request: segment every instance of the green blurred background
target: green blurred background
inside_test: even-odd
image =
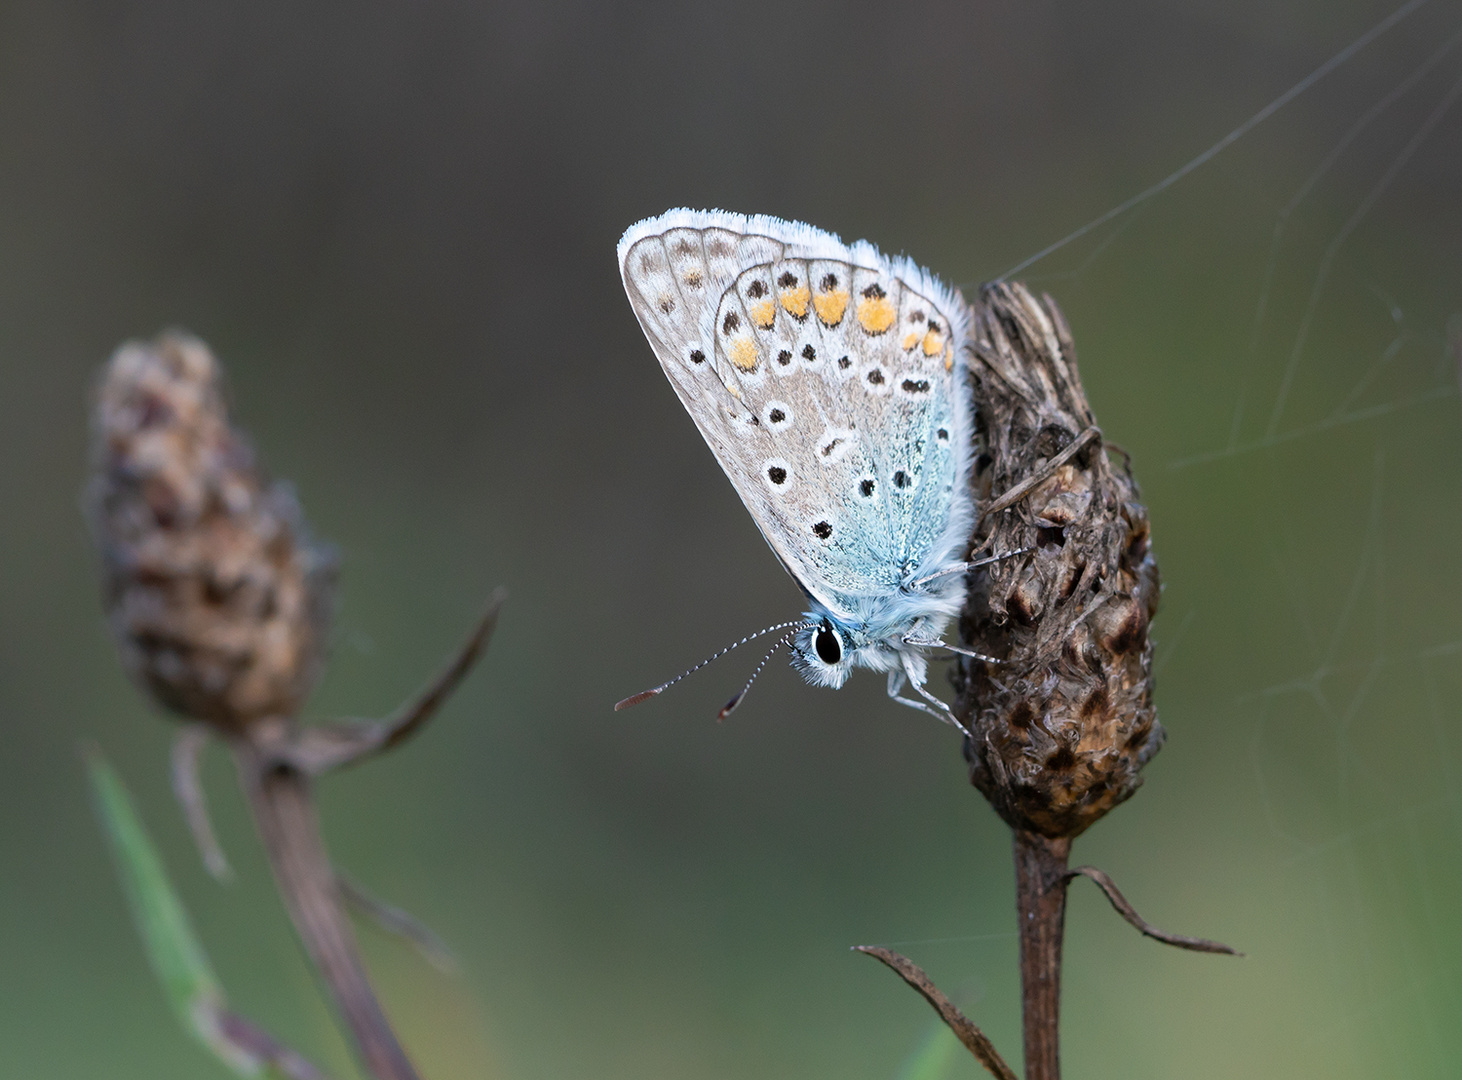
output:
[[[1392,10],[1374,2],[777,4],[76,2],[3,0],[0,21],[0,1076],[224,1077],[177,1028],[147,968],[89,808],[77,743],[95,738],[137,793],[236,1006],[344,1076],[352,1067],[294,945],[223,754],[205,772],[238,883],[219,887],[203,874],[167,790],[171,725],[125,682],[100,616],[94,558],[80,512],[90,380],[117,342],[179,324],[209,340],[230,370],[236,415],[344,560],[333,660],[311,715],[384,715],[436,668],[499,582],[512,594],[486,661],[423,739],[323,787],[325,827],[342,866],[428,922],[460,952],[462,974],[446,978],[368,927],[361,935],[389,1007],[427,1077],[893,1077],[932,1020],[926,1005],[850,944],[900,942],[1018,1060],[1019,1026],[1008,831],[970,786],[952,733],[889,702],[868,674],[831,694],[775,664],[731,721],[712,719],[754,661],[740,654],[625,715],[610,706],[747,632],[800,611],[800,602],[669,389],[622,296],[613,246],[627,224],[678,204],[780,214],[903,252],[971,289],[1161,178],[1242,121]],[[1167,586],[1158,623],[1159,708],[1170,737],[1138,795],[1076,844],[1159,926],[1233,942],[1246,960],[1179,954],[1136,936],[1085,883],[1072,887],[1063,1040],[1070,1077],[1455,1077],[1462,1054],[1462,496],[1457,340],[1462,334],[1462,105],[1429,121],[1462,71],[1462,49],[1420,70],[1462,23],[1458,4],[1433,0],[1186,181],[1023,273],[1064,305],[1100,423],[1134,457]],[[1367,124],[1368,112],[1412,75],[1415,84]]]

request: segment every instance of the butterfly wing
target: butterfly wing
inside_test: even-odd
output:
[[[797,223],[713,212],[674,211],[631,227],[619,244],[625,290],[667,376],[773,550],[808,593],[835,614],[851,617],[871,598],[886,597],[907,580],[956,556],[969,531],[970,499],[966,485],[972,420],[965,356],[968,326],[964,300],[908,260],[889,261],[865,242],[849,247],[830,235]]]

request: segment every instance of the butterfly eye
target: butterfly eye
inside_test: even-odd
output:
[[[825,664],[832,665],[837,664],[842,656],[841,644],[838,637],[826,621],[819,628],[814,640],[814,645],[818,656]]]

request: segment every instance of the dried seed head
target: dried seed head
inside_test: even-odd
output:
[[[956,673],[958,711],[973,732],[965,747],[973,782],[1011,826],[1055,838],[1075,836],[1133,793],[1140,782],[1139,771],[1165,739],[1153,705],[1149,624],[1159,601],[1158,569],[1149,547],[1148,518],[1129,470],[1113,469],[1081,387],[1069,330],[1051,298],[1036,299],[1022,285],[999,283],[984,288],[977,310],[975,389],[981,445],[974,482],[982,516],[972,545],[992,553],[1029,550],[993,564],[973,583],[960,624],[964,645],[1005,662],[997,666],[965,659]],[[1043,479],[1014,501],[999,498],[1035,476]],[[1089,431],[1085,444],[1056,468],[1051,464]]]
[[[150,343],[129,343],[118,349],[102,373],[93,416],[92,473],[87,492],[88,513],[103,562],[105,607],[127,670],[162,705],[184,715],[235,730],[264,716],[294,716],[317,678],[330,616],[334,563],[329,553],[309,543],[297,504],[287,486],[268,483],[256,467],[247,440],[229,426],[218,364],[201,340],[171,332]]]

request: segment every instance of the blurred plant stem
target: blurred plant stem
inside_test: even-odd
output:
[[[180,733],[172,758],[174,789],[209,872],[226,878],[229,868],[210,825],[198,772],[201,749],[211,734],[230,746],[281,896],[298,934],[373,1080],[417,1080],[417,1074],[373,992],[345,906],[347,900],[417,942],[433,939],[404,913],[343,887],[326,850],[311,795],[315,777],[396,747],[422,729],[469,671],[493,633],[504,594],[498,590],[464,646],[422,692],[386,721],[350,721],[301,727],[296,719],[322,668],[332,604],[334,554],[311,540],[289,487],[266,480],[246,437],[229,422],[221,367],[203,342],[175,331],[149,343],[129,343],[118,350],[102,374],[93,417],[92,473],[86,496],[93,532],[101,552],[107,612],[124,664],[139,686],[159,704],[193,722]],[[156,938],[144,916],[166,908],[164,890],[151,888],[152,906],[133,905],[145,937]],[[221,1000],[208,972],[194,963],[203,998]],[[272,1041],[256,1030],[250,1037],[261,1046]],[[171,935],[178,942],[191,943],[190,932]]]
[[[375,1080],[417,1080],[417,1073],[396,1036],[372,989],[345,906],[358,890],[344,888],[325,847],[313,801],[313,778],[393,748],[421,729],[470,670],[491,637],[505,593],[497,589],[472,633],[439,675],[393,717],[385,721],[351,721],[300,728],[285,718],[269,718],[252,723],[227,738],[281,896],[304,947],[354,1040],[361,1059]],[[424,935],[407,915],[360,895],[353,906],[366,908],[385,928],[419,943]],[[179,789],[198,786],[195,781],[174,784]]]
[[[367,1069],[380,1080],[415,1080],[417,1075],[376,998],[363,965],[355,935],[345,913],[312,800],[310,778],[292,766],[275,762],[246,740],[233,747],[238,770],[281,895],[308,954],[350,1030]]]

